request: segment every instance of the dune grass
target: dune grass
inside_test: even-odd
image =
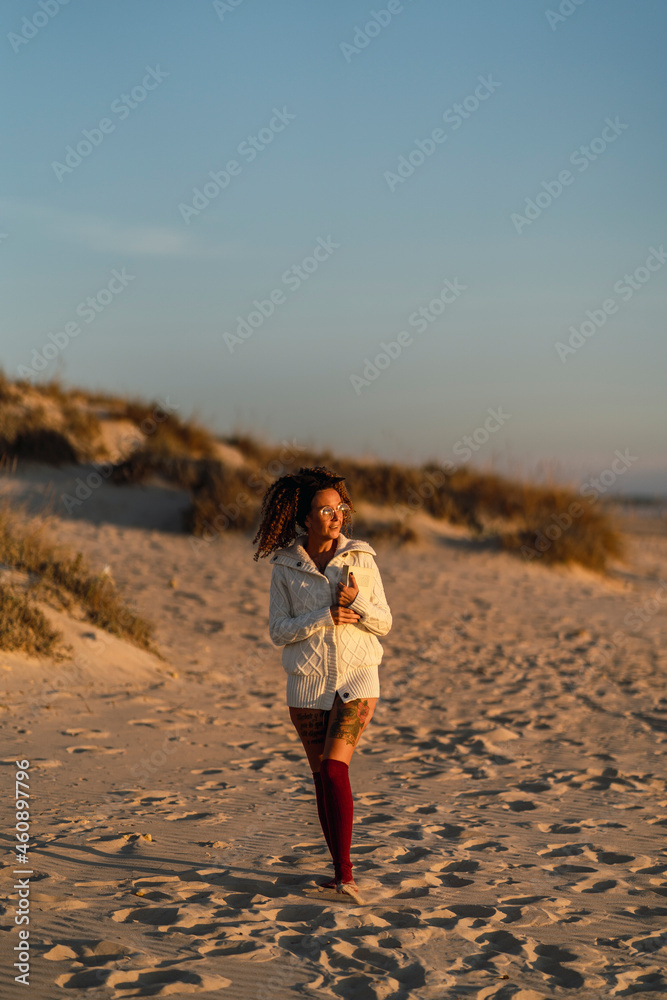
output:
[[[33,656],[49,656],[57,660],[68,657],[62,645],[63,635],[59,630],[53,628],[48,619],[40,609],[33,604],[26,594],[0,583],[0,647],[9,651],[21,651]]]
[[[501,547],[530,561],[539,560],[547,564],[577,564],[595,571],[605,572],[611,559],[623,559],[627,551],[622,536],[609,513],[600,505],[592,506],[589,501],[562,489],[552,489],[541,496],[533,494],[518,515],[519,527],[500,534]]]
[[[420,540],[420,534],[409,524],[398,519],[385,522],[374,522],[354,516],[353,525],[353,531],[354,537],[360,537],[373,545],[385,543],[398,546],[415,543]]]
[[[410,523],[410,515],[421,511],[435,518],[468,529],[473,536],[494,540],[500,548],[527,560],[541,560],[546,564],[577,564],[599,572],[607,571],[610,560],[624,558],[625,548],[621,533],[601,501],[592,506],[589,498],[582,499],[574,488],[520,481],[466,467],[447,470],[433,462],[418,467],[384,462],[370,463],[338,458],[329,451],[301,453],[285,471],[295,471],[299,466],[326,465],[345,477],[351,497],[392,508],[397,515],[389,531],[398,544],[416,540],[417,533]],[[236,504],[243,488],[244,475],[212,476],[203,495],[194,487],[192,512],[186,526],[197,535],[204,520],[210,521],[215,510]],[[271,452],[266,445],[253,446],[252,438],[236,437],[235,442],[249,459],[261,458],[265,467],[278,456],[278,448]],[[387,533],[380,523],[373,526],[354,518],[354,532],[375,533],[376,540]],[[256,505],[248,506],[245,518],[225,526],[239,529],[256,525],[250,514],[258,512],[259,496]],[[573,503],[578,505],[578,516],[567,515]]]
[[[158,401],[146,401],[133,397],[116,396],[66,387],[58,376],[37,384],[24,380],[11,381],[0,367],[0,454],[58,465],[67,462],[84,462],[106,457],[101,440],[100,408],[105,411],[105,420],[130,420],[145,437],[148,450],[155,459],[177,457],[214,459],[216,455],[216,438],[195,419],[184,420]],[[131,471],[126,471],[124,482],[132,482]]]
[[[195,419],[182,420],[179,416],[163,407],[161,403],[154,401],[147,403],[137,399],[124,400],[114,416],[134,422],[147,437],[146,448],[156,456],[174,457],[178,456],[207,458],[214,458],[216,454],[216,444],[214,436]]]
[[[27,605],[29,598],[40,599],[61,609],[70,611],[76,607],[80,608],[87,621],[164,659],[153,643],[154,626],[147,620],[132,611],[125,605],[112,580],[105,573],[93,574],[81,553],[72,554],[61,546],[55,546],[46,536],[43,526],[27,516],[24,509],[12,509],[5,500],[0,506],[0,561],[6,569],[20,571],[28,576],[27,589],[23,592],[13,587],[14,602],[7,605],[7,615],[13,609],[16,614]],[[33,641],[37,643],[42,635],[47,642],[47,632],[37,613],[22,619],[33,622]],[[5,642],[4,630],[0,637],[0,646]],[[21,626],[17,625],[17,634],[21,634]]]
[[[624,558],[623,537],[603,503],[581,502],[581,513],[564,528],[565,512],[580,498],[575,488],[513,479],[465,466],[445,469],[433,461],[420,466],[342,458],[327,450],[300,448],[286,451],[243,430],[218,439],[196,420],[182,418],[158,402],[66,388],[57,377],[37,386],[22,379],[12,383],[0,368],[0,460],[21,457],[55,464],[91,460],[101,441],[99,407],[103,407],[107,420],[129,420],[145,437],[129,456],[115,464],[109,480],[122,485],[140,484],[156,476],[190,493],[191,506],[184,518],[183,529],[199,537],[228,530],[249,531],[257,527],[262,496],[273,479],[304,466],[327,465],[345,478],[352,497],[392,509],[395,541],[411,541],[411,515],[420,512],[461,527],[475,537],[496,540],[498,547],[527,560],[539,559],[545,564],[575,563],[604,572],[612,559]],[[218,442],[238,449],[245,465],[231,468],[218,458]],[[382,526],[357,521],[356,531],[383,533]],[[60,423],[53,427],[54,403],[59,407]],[[99,614],[113,619],[117,613],[100,608]],[[105,605],[102,596],[90,599]],[[20,405],[24,395],[31,405]]]

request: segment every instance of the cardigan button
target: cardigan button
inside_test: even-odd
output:
[[[349,692],[345,692],[343,696],[344,697],[349,697]]]
[[[301,561],[298,561],[296,565],[299,567],[303,564],[302,563]]]

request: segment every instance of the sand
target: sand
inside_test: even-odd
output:
[[[667,743],[664,628],[667,603],[667,535],[664,518],[626,519],[630,559],[607,577],[520,561],[443,526],[412,548],[379,545],[377,558],[394,618],[393,630],[382,640],[381,699],[349,767],[355,805],[352,857],[364,905],[316,885],[333,871],[318,821],[311,772],[285,707],[283,668],[267,632],[269,563],[254,563],[249,538],[232,533],[196,550],[178,527],[187,494],[158,486],[121,488],[105,483],[71,515],[50,519],[56,538],[84,552],[95,570],[107,566],[133,606],[155,622],[164,662],[79,620],[62,623],[76,651],[73,663],[58,664],[1,652],[4,798],[12,792],[16,759],[30,759],[31,804],[30,995],[116,997],[338,998],[524,1000],[552,997],[667,996],[667,883],[665,758]],[[82,470],[24,466],[3,482],[3,493],[41,501],[69,489]],[[3,825],[4,940],[16,941],[13,840],[9,819]],[[18,997],[21,986],[8,983],[5,995]]]

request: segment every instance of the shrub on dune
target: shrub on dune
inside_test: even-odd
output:
[[[543,498],[533,497],[530,505],[520,515],[521,526],[515,530],[503,533],[500,537],[502,547],[531,561],[540,559],[547,564],[574,563],[599,572],[606,571],[610,559],[622,559],[626,552],[621,534],[607,511],[584,504],[574,493],[549,490]],[[576,508],[581,512],[575,516],[567,512]]]
[[[24,511],[12,510],[6,502],[0,506],[0,560],[7,568],[25,573],[28,577],[28,593],[69,611],[78,605],[87,620],[93,624],[152,652],[162,659],[161,653],[153,645],[154,626],[141,616],[131,611],[124,603],[111,578],[105,573],[93,574],[81,553],[73,555],[61,547],[57,547],[45,537],[43,527],[27,518]]]
[[[26,594],[15,591],[4,584],[0,584],[0,646],[7,651],[22,651],[34,656],[49,656],[59,659],[67,657],[60,648],[63,637],[61,632],[53,628],[47,618],[39,608],[35,607]]]
[[[156,453],[153,449],[144,447],[135,451],[126,459],[114,465],[109,478],[113,482],[120,485],[142,484],[154,477],[162,478],[173,485],[185,489],[194,489],[201,478],[202,470],[210,466],[217,467],[221,464],[214,460],[195,460],[182,455],[167,455]]]
[[[202,469],[199,479],[192,488],[192,505],[186,513],[184,519],[184,528],[196,536],[205,538],[209,533],[218,534],[226,530],[243,531],[254,527],[260,508],[261,497],[253,493],[249,484],[253,474],[218,464],[210,463]]]
[[[166,411],[159,402],[145,402],[138,400],[126,400],[114,414],[115,418],[131,420],[146,435],[148,448],[157,454],[168,456],[180,455],[190,457],[214,458],[216,454],[216,441],[212,434],[195,420],[183,421],[175,413]]]

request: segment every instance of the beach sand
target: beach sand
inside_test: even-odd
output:
[[[53,537],[84,552],[96,572],[108,565],[132,607],[154,621],[165,661],[48,609],[75,648],[75,660],[58,663],[1,652],[4,800],[13,797],[15,761],[28,758],[31,790],[30,995],[124,997],[335,998],[533,1000],[546,997],[667,996],[667,789],[667,701],[664,633],[667,573],[665,518],[625,518],[630,559],[605,578],[577,569],[554,569],[496,551],[445,525],[404,549],[378,543],[377,559],[393,615],[393,630],[382,641],[381,698],[351,762],[350,776],[355,805],[352,857],[364,905],[316,886],[333,872],[317,816],[311,770],[287,714],[280,651],[267,638],[269,561],[253,562],[250,538],[231,533],[197,549],[178,526],[188,495],[157,485],[123,488],[104,483],[73,514],[51,519]],[[71,488],[81,468],[56,470],[26,465],[3,483],[4,494],[41,501]],[[3,839],[4,938],[15,944],[16,877],[10,809]]]

